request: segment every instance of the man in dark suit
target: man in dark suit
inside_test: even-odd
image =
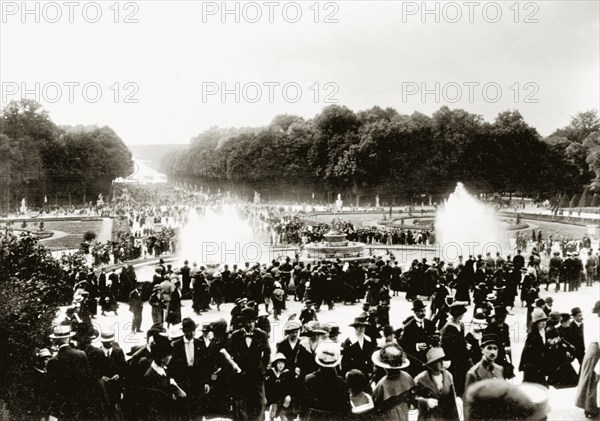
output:
[[[114,340],[116,336],[111,332],[102,332],[100,339],[102,344],[101,353],[97,358],[98,372],[102,383],[106,391],[110,405],[111,412],[118,414],[121,412],[122,404],[123,383],[127,367],[123,350],[119,346]]]
[[[69,343],[74,334],[70,329],[70,325],[60,325],[55,327],[54,332],[50,337],[58,348],[56,356],[49,360],[47,367],[51,390],[55,393],[56,412],[57,418],[100,418],[104,415],[104,411],[102,399],[103,393],[99,384],[93,377],[89,362],[85,352],[72,348]]]
[[[177,383],[187,394],[185,410],[192,417],[199,410],[202,396],[210,390],[208,383],[209,374],[207,374],[205,365],[203,366],[204,359],[202,353],[202,341],[195,339],[195,334],[197,327],[196,323],[190,318],[185,318],[182,322],[182,329],[184,333],[184,337],[173,342],[173,357],[168,367],[170,375],[175,379]]]
[[[188,299],[190,297],[190,293],[191,275],[190,277],[191,268],[187,265],[189,264],[188,260],[184,260],[184,264],[180,269],[180,271],[182,279],[182,295],[184,299]]]
[[[355,329],[355,334],[350,336],[343,342],[342,349],[342,373],[344,374],[353,369],[358,369],[364,374],[367,379],[371,376],[373,369],[373,365],[371,357],[376,347],[375,342],[375,338],[371,338],[365,334],[366,327],[369,325],[366,318],[358,317],[349,325]]]
[[[129,308],[133,315],[132,324],[132,333],[142,332],[141,328],[142,320],[143,303],[141,295],[142,283],[138,283],[134,289],[129,293]]]
[[[513,264],[516,271],[518,271],[525,266],[525,260],[524,258],[521,254],[521,250],[517,250],[517,254],[514,256],[513,260]]]
[[[431,346],[431,338],[435,331],[435,323],[425,318],[426,308],[422,301],[417,299],[413,301],[413,307],[414,317],[406,324],[400,345],[406,353],[410,361],[410,365],[406,370],[410,375],[414,377],[424,369],[423,365],[427,360],[426,355],[427,351]]]
[[[575,307],[570,311],[573,318],[570,324],[565,333],[565,340],[575,347],[575,353],[574,357],[578,360],[581,366],[585,352],[585,347],[583,325],[583,315],[581,310],[579,307]]]
[[[231,358],[230,362],[236,374],[232,383],[235,405],[233,419],[244,421],[251,420],[263,420],[266,401],[264,387],[264,376],[270,360],[270,349],[268,335],[262,330],[255,328],[257,313],[255,309],[247,307],[243,309],[241,315],[245,325],[233,333],[226,346],[226,350]]]

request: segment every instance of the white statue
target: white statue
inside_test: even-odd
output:
[[[376,195],[376,199],[375,197],[376,203],[376,207],[378,208],[380,207],[379,200],[379,195]]]
[[[20,212],[22,215],[26,215],[27,213],[26,200],[24,197],[21,202],[20,211]]]

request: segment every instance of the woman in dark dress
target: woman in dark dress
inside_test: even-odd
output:
[[[177,278],[174,283],[175,288],[171,294],[170,301],[168,307],[168,311],[166,319],[167,325],[173,325],[181,323],[181,299],[180,282]]]
[[[456,402],[456,394],[454,389],[453,376],[448,371],[443,368],[443,363],[445,356],[443,349],[438,347],[430,349],[427,353],[427,362],[424,364],[427,370],[422,372],[415,378],[417,401],[419,411],[418,420],[429,421],[459,421],[459,417]]]
[[[460,397],[463,394],[465,385],[466,373],[472,365],[469,355],[464,326],[462,319],[467,310],[464,304],[454,302],[450,307],[450,312],[451,318],[441,330],[441,346],[443,349],[447,360],[452,361],[449,370],[454,380],[455,391]]]
[[[524,373],[523,382],[537,383],[545,386],[546,382],[544,361],[545,347],[545,330],[547,317],[541,309],[535,308],[532,313],[532,321],[522,354],[519,369]]]

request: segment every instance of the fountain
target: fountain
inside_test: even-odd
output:
[[[435,225],[436,238],[441,248],[441,259],[448,261],[457,261],[460,254],[466,258],[470,255],[485,254],[489,251],[494,257],[497,250],[504,255],[508,254],[509,245],[500,221],[494,209],[484,204],[468,193],[463,184],[458,182],[455,190],[438,210],[436,214]]]
[[[304,249],[307,258],[311,259],[318,258],[334,259],[338,258],[348,260],[356,260],[359,258],[364,258],[365,244],[358,242],[353,242],[346,240],[346,234],[344,234],[332,229],[324,235],[324,241],[317,243],[310,243],[305,246]]]

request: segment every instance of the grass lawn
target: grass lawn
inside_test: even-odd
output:
[[[103,221],[45,221],[44,225],[47,230],[61,231],[70,234],[60,238],[54,238],[43,242],[42,244],[51,250],[73,249],[78,248],[83,240],[83,234],[88,231],[91,231],[98,234]]]

